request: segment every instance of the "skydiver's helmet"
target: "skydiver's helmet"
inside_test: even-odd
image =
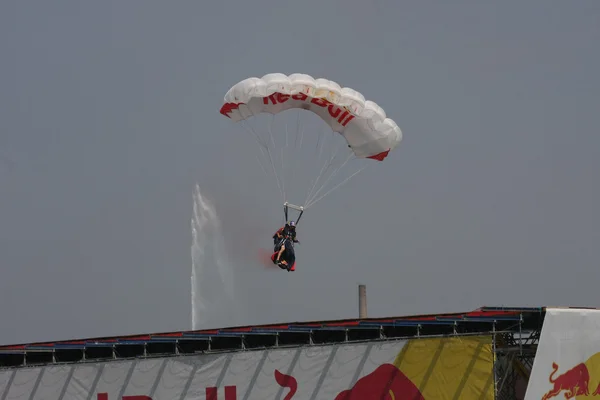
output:
[[[290,231],[294,232],[295,230],[295,221],[290,221],[288,225]]]

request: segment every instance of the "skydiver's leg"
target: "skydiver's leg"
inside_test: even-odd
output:
[[[281,257],[281,256],[285,250],[285,244],[282,244],[282,245],[277,256],[277,260],[279,263],[279,261]]]
[[[275,253],[279,252],[281,247],[279,247],[283,244],[283,240],[280,238],[274,238],[274,248],[273,252]]]

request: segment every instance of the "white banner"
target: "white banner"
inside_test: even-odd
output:
[[[547,400],[552,398],[561,399],[579,399],[590,396],[600,396],[600,310],[547,308],[536,355],[526,394],[525,400]]]
[[[460,338],[443,338],[321,346],[157,358],[16,368],[0,370],[0,400],[195,400],[280,399],[284,400],[317,399],[343,400],[408,399],[414,400],[453,399],[493,399],[493,356],[490,337],[464,337]]]

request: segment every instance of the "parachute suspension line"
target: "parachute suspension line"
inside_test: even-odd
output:
[[[286,182],[285,172],[290,169],[290,160],[289,162],[290,157],[288,157],[289,153],[289,130],[288,123],[285,123],[285,146],[282,146],[281,151],[282,178],[284,189],[285,194],[285,180]],[[285,203],[287,200],[287,197],[283,199]],[[291,158],[294,160],[295,162],[295,158]]]
[[[283,200],[285,201],[285,194],[279,181],[279,177],[277,173],[271,153],[268,144],[264,142],[260,136],[252,127],[245,124],[246,120],[241,120],[241,124],[244,129],[251,132],[258,142],[261,153],[265,156],[263,149],[266,150],[276,181],[278,187]],[[271,134],[271,140],[274,145],[274,142],[271,131],[271,127],[269,124],[269,131]],[[266,171],[259,159],[262,170],[266,173]],[[249,113],[253,116],[255,114]]]
[[[291,181],[294,176],[293,173],[296,169],[298,157],[293,157],[293,153],[301,148],[302,144],[305,127],[303,126],[301,117],[303,110],[296,110],[296,121],[295,123],[296,127],[294,136],[294,143],[292,147],[289,136],[292,130],[290,127],[291,121],[287,121],[284,123],[285,127],[285,146],[282,146],[281,150],[282,180],[284,182],[288,180],[287,186],[294,186],[294,182]],[[285,175],[289,170],[291,176]],[[287,197],[284,198],[284,203],[287,203]],[[282,184],[285,189],[286,184],[282,183]],[[284,188],[284,192],[287,196],[287,193]]]
[[[315,149],[317,153],[317,157],[320,157],[320,149],[321,141],[323,130],[322,126],[319,131],[318,137],[317,140],[316,148]]]
[[[289,221],[287,197],[285,179],[285,172],[290,169],[290,163],[296,164],[296,157],[291,162],[287,156],[290,151],[301,150],[304,139],[305,128],[300,119],[302,110],[297,110],[296,133],[293,147],[291,146],[289,125],[285,122],[285,142],[278,153],[282,159],[278,163],[274,154],[276,146],[273,129],[275,115],[271,114],[267,130],[268,136],[263,138],[246,119],[240,121],[243,128],[253,136],[258,145],[263,158],[268,159],[284,204],[285,214],[285,222]],[[360,169],[321,195],[326,189],[328,184],[341,172],[353,156],[351,152],[339,166],[335,166],[341,145],[336,147],[336,131],[326,130],[326,126],[320,126],[315,149],[318,160],[324,156],[327,140],[332,148],[331,155],[326,156],[322,166],[316,178],[311,181],[311,187],[306,196],[300,215],[307,209],[346,183],[363,170],[366,166]],[[270,175],[257,153],[257,160],[266,176]],[[291,208],[300,207],[289,204]],[[276,168],[276,164],[281,164],[280,168]],[[251,111],[249,115],[255,115]]]
[[[285,161],[284,154],[284,149],[282,146],[281,151],[281,173],[282,177],[281,182],[282,180],[283,201],[285,202],[287,201],[285,187],[285,178],[284,173],[285,175],[285,170],[284,159]]]
[[[268,147],[267,143],[264,142],[260,136],[250,124],[248,124],[246,118],[251,115],[256,116],[251,111],[248,116],[244,116],[244,118],[240,123],[241,125],[246,131],[251,133],[255,138],[258,144],[262,154],[265,156],[264,151],[264,149],[267,149]],[[240,113],[242,109],[242,107],[241,106],[240,109]],[[262,164],[261,162],[261,166],[262,168]],[[264,171],[264,166],[263,169]]]
[[[332,166],[335,159],[339,150],[339,146],[335,150],[335,151],[328,161],[326,161],[316,179],[313,185],[306,198],[305,203],[306,204],[312,196],[317,184],[323,176],[328,169]],[[327,182],[324,183],[318,187],[319,191],[320,193],[320,191],[326,183]],[[332,137],[334,135],[333,131],[332,133]],[[333,137],[332,140],[334,140]]]
[[[327,163],[324,163],[319,173],[316,178],[315,178],[311,181],[313,184],[305,199],[304,204],[306,205],[314,190],[320,178],[323,174],[328,165]],[[319,142],[321,143],[325,142],[320,142],[322,132],[326,134],[326,132],[323,132],[323,127],[321,127],[319,135]],[[320,158],[322,146],[318,148],[317,154],[317,158]]]
[[[260,137],[251,126],[246,126],[246,122],[244,119],[240,124],[247,132],[254,136],[262,155],[265,157],[264,151],[267,147],[262,141]],[[256,157],[259,164],[261,168],[267,177],[269,176],[260,158],[257,153]]]
[[[285,132],[285,145],[282,145],[279,150],[281,169],[280,173],[282,192],[284,203],[287,202],[287,196],[286,185],[285,181],[290,177],[286,177],[286,171],[292,170],[293,172],[296,168],[296,164],[297,160],[296,157],[291,157],[290,152],[296,148],[298,144],[298,140],[301,124],[301,114],[300,110],[297,110],[296,133],[294,140],[294,149],[290,144],[291,141],[289,137],[290,131],[289,123],[285,122],[284,124]],[[268,132],[274,149],[276,147],[272,125],[274,120],[275,115],[271,115],[271,123],[268,128]],[[288,186],[293,186],[293,182],[288,182]]]
[[[323,149],[326,139],[321,140],[322,137],[331,134],[332,140],[335,133],[332,131],[325,131],[325,128],[322,126],[320,129],[318,144],[317,155],[317,159],[321,159],[323,153]],[[315,183],[308,194],[305,200],[305,205],[311,196],[315,188],[317,182],[323,173],[327,165],[325,162],[319,174],[316,179]]]
[[[256,156],[257,161],[259,164],[261,168],[267,177],[269,176],[269,175],[266,170],[261,161],[259,156],[258,155],[257,153]]]
[[[333,131],[325,131],[324,126],[321,126],[319,133],[318,143],[317,154],[317,158],[320,159],[322,154],[323,146],[325,139],[321,140],[322,137],[328,135],[326,134],[331,133],[332,137],[334,135]],[[310,197],[313,191],[315,186],[313,185],[305,200],[305,204]],[[321,170],[320,174],[322,174],[325,167],[325,165]],[[316,181],[315,184],[316,186]]]
[[[304,127],[301,131],[300,138],[300,149],[302,148],[302,144],[305,130]]]
[[[288,139],[289,134],[288,131],[288,125],[286,122],[285,129],[286,137],[286,141],[285,148],[288,148],[289,144]]]
[[[319,147],[317,156],[320,158],[323,152],[324,142],[326,140],[322,140],[324,141],[321,141],[320,147]],[[328,132],[324,131],[324,127],[322,127],[320,131],[323,135],[324,136],[326,136],[329,132],[331,135],[333,139],[334,134],[333,130]]]
[[[312,186],[310,190],[307,194],[304,204],[307,204],[308,201],[311,197],[316,187],[316,186],[320,179],[323,175],[326,170],[331,164],[331,158],[329,163],[325,162],[316,178],[315,178]]]
[[[291,162],[290,161],[290,157],[288,157],[290,149],[289,138],[290,133],[289,130],[288,124],[286,122],[285,126],[286,142],[285,147],[282,148],[282,163],[289,171]],[[285,163],[284,160],[284,156],[283,149],[287,150],[286,151],[285,158]],[[292,169],[292,172],[295,168],[295,164]],[[295,161],[295,158],[292,158],[293,161]]]
[[[298,136],[299,137],[300,136],[301,128],[301,110],[297,110],[296,127],[295,133],[294,136],[294,148],[290,150],[293,151],[297,149]],[[292,165],[290,170],[295,171],[297,168],[298,159],[297,157],[293,157]],[[304,128],[302,125],[302,130],[304,130]],[[287,125],[286,123],[286,127],[287,129]]]
[[[285,193],[280,182],[279,176],[276,171],[275,164],[269,148],[267,147],[267,151],[276,180],[277,185],[280,191],[283,201],[285,201]],[[274,115],[272,115],[271,122],[269,125],[268,130],[274,149],[275,147],[275,143],[273,138],[272,129],[272,125],[274,117]]]
[[[260,137],[260,135],[248,124],[246,119],[241,119],[240,123],[244,129],[248,132],[249,132],[255,137],[257,142],[260,146],[262,148],[266,148],[267,146]],[[251,112],[250,115],[254,115]],[[241,111],[241,106],[240,109]]]
[[[282,198],[285,203],[287,201],[285,185],[285,180],[284,157],[284,150],[285,146],[282,146],[279,152],[281,158],[280,162],[281,164],[280,177]],[[277,151],[276,150],[276,144],[274,139],[273,130],[273,124],[275,120],[275,116],[273,113],[271,116],[271,121],[268,129],[271,140],[273,147],[273,152]],[[275,163],[273,160],[273,167],[274,171],[276,170],[274,165]],[[287,136],[286,139],[287,142]]]
[[[315,200],[312,201],[307,205],[303,208],[306,209],[315,204],[320,200],[332,192],[346,183],[353,177],[369,166],[367,164],[360,169],[340,183]]]
[[[271,144],[272,144],[274,149],[276,147],[272,130],[272,126],[274,121],[274,117],[275,117],[272,113],[270,117],[271,119],[271,121],[268,126],[268,132],[271,140]]]
[[[353,155],[351,152],[346,159],[341,165],[334,169],[327,179],[321,186],[317,192],[308,200],[308,204],[312,203],[312,202],[316,196],[318,196],[321,191],[325,188],[328,182],[332,179],[338,174],[340,170],[342,170],[347,163],[352,159]]]
[[[300,131],[300,110],[297,110],[297,116],[296,129],[296,133],[294,143],[294,147],[297,147],[297,140],[299,135],[298,134]]]

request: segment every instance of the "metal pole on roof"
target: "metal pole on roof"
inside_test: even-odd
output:
[[[493,360],[493,367],[494,387],[494,399],[498,399],[498,389],[497,368],[498,360],[496,342],[496,321],[494,321],[493,324],[493,329],[492,334],[493,332],[492,341],[492,350],[494,359]]]
[[[367,311],[366,290],[366,285],[360,283],[359,288],[359,319],[366,319],[367,317]]]

